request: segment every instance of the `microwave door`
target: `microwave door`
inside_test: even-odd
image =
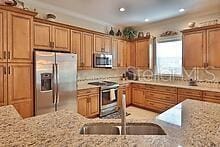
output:
[[[57,110],[66,109],[76,112],[76,92],[77,74],[77,56],[76,54],[60,53],[56,53],[56,62],[57,80]]]
[[[54,112],[55,110],[55,95],[54,97],[55,90],[54,92],[55,78],[54,80],[55,69],[54,65],[55,63],[55,53],[38,51],[35,51],[35,75],[35,115],[46,114],[44,113]]]

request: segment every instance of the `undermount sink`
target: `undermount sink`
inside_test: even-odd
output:
[[[87,124],[81,128],[80,133],[80,134],[95,135],[121,135],[122,133],[121,124],[117,123],[94,123],[90,124]],[[159,126],[155,124],[151,123],[127,123],[126,126],[126,135],[166,135],[166,134],[163,129]]]

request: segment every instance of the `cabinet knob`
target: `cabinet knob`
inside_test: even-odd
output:
[[[3,54],[5,55],[3,55],[4,57],[2,58],[6,59],[6,52],[5,50]]]

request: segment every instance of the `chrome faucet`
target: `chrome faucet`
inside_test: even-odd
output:
[[[121,118],[121,122],[122,130],[121,131],[122,135],[126,135],[126,95],[124,90],[123,93],[122,97],[122,101],[121,112],[122,110]]]

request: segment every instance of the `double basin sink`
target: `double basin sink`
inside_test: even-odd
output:
[[[90,123],[92,124],[87,124],[82,127],[80,131],[80,134],[89,135],[122,135],[122,127],[120,123]],[[151,123],[127,123],[125,129],[126,134],[124,135],[166,135],[166,134],[163,129],[159,126],[155,124]]]

